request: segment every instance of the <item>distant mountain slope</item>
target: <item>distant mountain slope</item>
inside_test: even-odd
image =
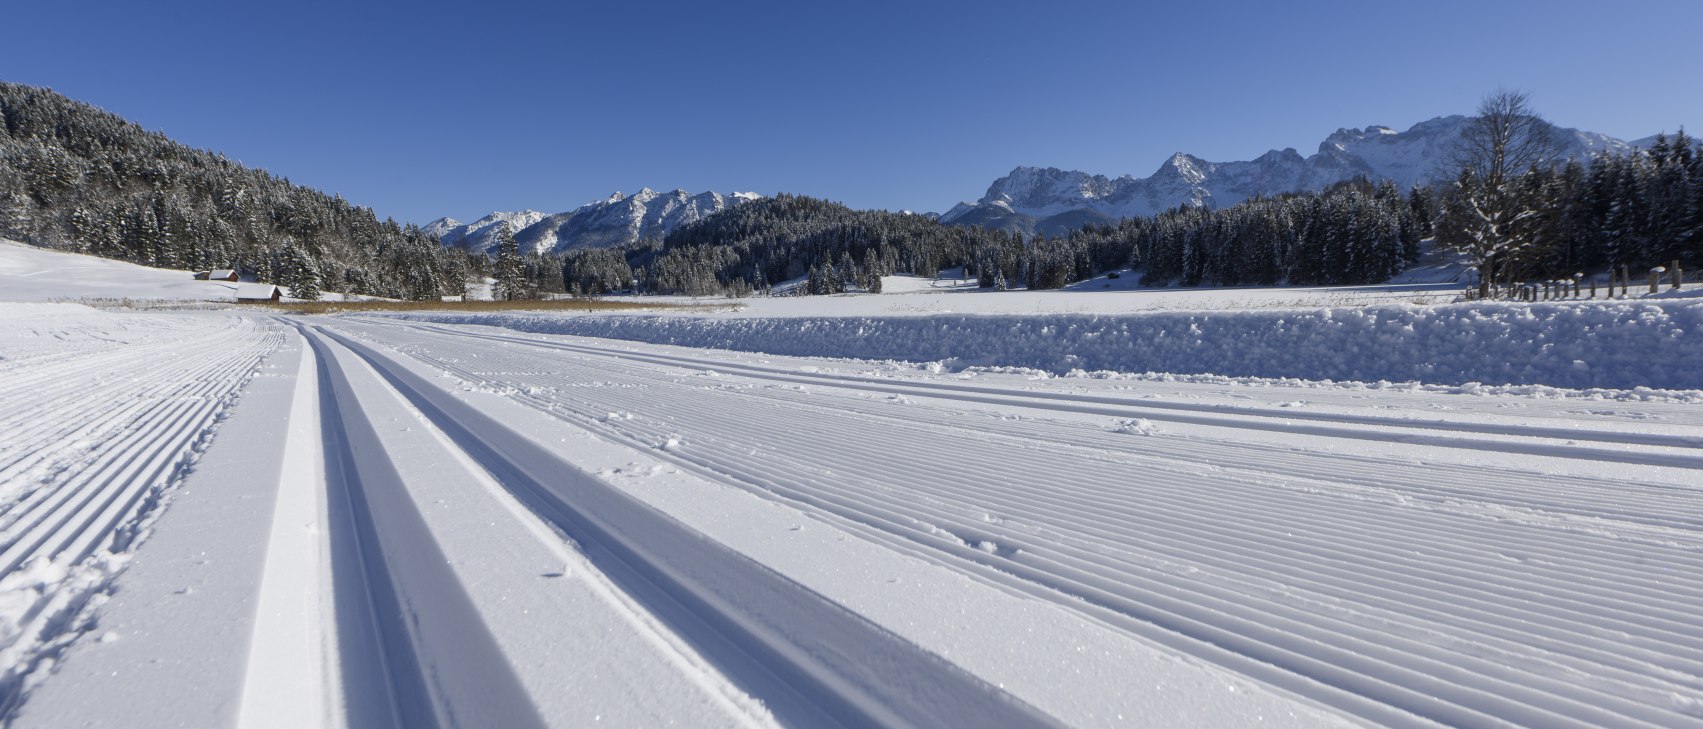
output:
[[[451,218],[441,218],[421,228],[429,235],[436,235],[445,246],[466,247],[476,250],[482,250],[494,244],[494,236],[500,223],[509,223],[512,232],[522,230],[545,218],[546,214],[530,210],[515,212],[494,212],[471,223],[462,224]]]
[[[550,214],[528,210],[516,212],[495,212],[466,225],[446,216],[429,224],[422,229],[439,237],[445,245],[461,247],[477,252],[492,252],[499,223],[508,222],[523,251],[542,253],[588,248],[609,248],[645,239],[661,239],[678,228],[761,196],[754,193],[738,192],[726,195],[714,191],[694,195],[683,190],[661,193],[646,188],[631,196],[617,192],[606,199],[585,205],[572,211]]]
[[[1322,142],[1314,155],[1304,158],[1293,148],[1268,152],[1253,160],[1217,163],[1183,153],[1175,154],[1148,178],[1125,176],[1113,179],[1085,172],[1021,166],[994,182],[980,201],[961,203],[941,216],[942,223],[988,226],[1006,230],[1058,234],[1090,222],[1148,215],[1182,206],[1222,208],[1258,195],[1321,190],[1332,184],[1357,177],[1394,180],[1401,188],[1436,178],[1468,118],[1457,115],[1423,121],[1404,132],[1381,126],[1339,130]],[[1601,152],[1624,153],[1634,145],[1602,134],[1557,128],[1566,141],[1566,156],[1586,157]]]

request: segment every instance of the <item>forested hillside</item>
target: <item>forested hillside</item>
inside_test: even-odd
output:
[[[191,148],[104,111],[43,88],[0,82],[0,236],[154,266],[185,269],[236,268],[262,279],[294,287],[296,293],[310,299],[321,289],[399,298],[426,299],[462,294],[469,272],[484,261],[444,247],[414,226],[378,219],[372,210],[239,164],[216,153]]]
[[[1426,237],[1477,259],[1494,238],[1493,276],[1504,282],[1602,272],[1612,266],[1638,271],[1678,259],[1688,270],[1703,263],[1703,154],[1684,132],[1643,149],[1551,162],[1519,171],[1491,197],[1469,172],[1453,183],[1400,190],[1390,181],[1349,180],[1319,192],[1252,199],[1220,210],[1187,206],[1153,216],[1089,225],[1052,237],[938,223],[930,217],[881,211],[857,211],[824,200],[784,194],[719,213],[658,240],[607,250],[574,252],[566,257],[562,274],[566,290],[592,294],[638,287],[643,293],[747,295],[782,281],[807,278],[801,293],[819,294],[875,289],[881,275],[902,272],[931,275],[943,268],[965,267],[984,287],[1051,289],[1126,267],[1137,269],[1145,285],[1351,285],[1385,282],[1416,261]],[[1492,229],[1482,207],[1491,198],[1506,210]]]
[[[681,229],[663,240],[616,249],[571,253],[563,269],[567,289],[591,294],[626,288],[635,280],[644,292],[697,295],[750,293],[790,279],[807,278],[806,293],[819,294],[878,287],[880,275],[903,272],[931,275],[943,268],[966,267],[985,287],[1050,289],[1130,266],[1145,267],[1149,284],[1368,283],[1386,280],[1412,261],[1428,224],[1393,186],[1350,182],[1320,194],[1248,202],[1222,211],[1182,209],[1151,218],[1131,218],[1112,225],[1089,225],[1063,236],[1024,238],[1020,233],[941,224],[928,217],[881,211],[857,211],[823,200],[786,194],[745,204]]]

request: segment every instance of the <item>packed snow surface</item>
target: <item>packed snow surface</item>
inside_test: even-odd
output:
[[[1703,412],[1691,387],[1699,301],[1686,295],[1531,306],[1417,303],[1448,292],[1418,286],[1304,291],[944,293],[762,300],[748,309],[602,316],[282,316],[260,310],[118,311],[66,303],[0,303],[0,719],[9,727],[120,726],[988,726],[1703,726],[1703,539]],[[1321,377],[1439,382],[1488,371],[1515,381],[1628,390],[1330,382]]]
[[[62,304],[0,304],[0,473],[0,709],[8,708],[71,639],[88,628],[80,613],[104,599],[112,576],[126,564],[133,547],[206,442],[217,419],[283,335],[274,327],[243,317],[129,316]]]

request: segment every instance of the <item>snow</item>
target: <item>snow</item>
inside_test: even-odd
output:
[[[469,285],[467,288],[465,298],[471,301],[489,301],[494,300],[494,288],[496,283],[496,279],[491,277],[485,277],[478,283]]]
[[[374,317],[336,326],[397,354],[423,379],[443,371],[483,410],[505,401],[530,406],[536,414],[502,418],[526,438],[597,452],[572,426],[632,450],[611,452],[598,471],[635,495],[728,542],[752,545],[746,553],[954,661],[1071,725],[1112,723],[1117,712],[1147,710],[1157,723],[1246,724],[1204,711],[1247,709],[1210,673],[1179,695],[1136,693],[1173,672],[1158,655],[1081,663],[1119,643],[1104,637],[1050,645],[1076,657],[1047,658],[1030,631],[1069,623],[1040,612],[986,614],[966,594],[946,598],[946,622],[914,594],[920,583],[836,545],[869,540],[904,554],[987,565],[978,578],[1098,619],[1166,654],[1174,651],[1306,698],[1276,714],[1301,723],[1322,722],[1310,702],[1376,723],[1512,721],[1550,725],[1574,710],[1586,721],[1615,724],[1617,715],[1660,724],[1685,721],[1671,697],[1696,693],[1664,679],[1648,654],[1679,634],[1643,637],[1677,594],[1630,594],[1647,569],[1611,554],[1679,557],[1693,540],[1661,525],[1700,507],[1689,484],[1699,417],[1690,406],[1649,404],[1581,426],[1570,401],[1491,402],[1440,394],[1260,393],[1233,387],[1103,381],[1079,396],[1080,381],[982,375],[966,386],[952,373],[609,342],[575,337],[514,335],[476,327],[407,328]],[[730,487],[778,504],[733,512],[700,510]],[[1257,703],[1275,697],[1241,683]],[[800,543],[824,531],[833,539]]]
[[[150,302],[204,302],[235,303],[239,298],[262,299],[270,297],[272,284],[240,281],[194,279],[194,272],[155,268],[78,253],[42,248],[0,238],[0,302],[89,302],[109,307]],[[323,301],[381,301],[385,298],[328,291],[321,294]],[[288,287],[280,287],[287,300],[289,293]]]
[[[941,222],[954,223],[981,208],[995,208],[1039,219],[1086,209],[1114,219],[1159,213],[1184,204],[1222,208],[1258,195],[1320,190],[1336,182],[1361,177],[1392,180],[1402,189],[1435,179],[1468,118],[1456,115],[1421,121],[1402,133],[1382,126],[1338,130],[1320,143],[1317,154],[1304,158],[1293,149],[1271,151],[1251,161],[1210,162],[1179,151],[1146,179],[1125,175],[1115,178],[1080,171],[1021,166],[992,183],[979,202],[958,204],[941,217]],[[1564,155],[1585,159],[1598,152],[1626,152],[1632,145],[1605,135],[1570,129],[1558,130],[1567,144]]]
[[[986,292],[949,270],[944,278],[888,277],[883,295],[759,298],[694,309],[565,316],[552,313],[290,316],[253,309],[105,309],[38,298],[0,305],[0,721],[17,728],[152,723],[193,726],[1122,726],[1691,726],[1703,724],[1698,655],[1703,446],[1703,383],[1697,369],[1703,288],[1594,303],[1454,303],[1454,282],[1326,289],[1140,290],[1132,273],[1051,292]],[[34,282],[76,256],[0,245],[1,298],[35,296]],[[135,297],[157,272],[98,268],[52,298]]]
[[[883,276],[883,294],[788,297],[702,298],[667,296],[611,296],[611,300],[651,304],[679,305],[690,310],[684,316],[712,316],[720,318],[901,317],[947,314],[988,315],[1080,314],[1085,315],[1118,315],[1165,311],[1209,311],[1401,304],[1439,304],[1458,298],[1463,287],[1452,282],[1428,282],[1348,287],[1299,287],[1141,288],[1138,273],[1121,272],[1118,280],[1100,276],[1057,291],[994,290],[977,288],[973,279],[962,279],[950,270],[940,279],[911,276]]]
[[[738,192],[727,195],[711,191],[694,195],[679,189],[664,194],[644,187],[636,194],[626,195],[618,191],[604,199],[591,202],[569,211],[549,215],[529,210],[517,212],[495,212],[469,224],[462,224],[452,218],[441,218],[424,227],[424,231],[438,236],[445,245],[462,247],[493,255],[497,223],[508,222],[516,239],[523,247],[536,253],[559,252],[581,248],[609,247],[647,238],[660,238],[678,228],[728,208],[763,197],[755,193]]]
[[[45,249],[0,239],[0,300],[16,302],[27,301],[39,302],[84,299],[162,299],[234,301],[237,282],[195,280],[192,272],[151,268],[115,260],[80,254]]]
[[[441,218],[423,227],[421,231],[438,237],[444,245],[464,247],[481,252],[494,252],[495,234],[502,224],[508,224],[511,234],[517,233],[547,217],[546,213],[530,210],[508,212],[502,211],[494,212],[468,224],[462,224],[452,218]]]
[[[207,444],[216,421],[283,336],[276,328],[245,317],[111,314],[68,305],[0,304],[0,322],[31,316],[31,325],[0,327],[0,499],[0,708],[32,686],[69,642],[90,628],[82,612],[103,602],[114,576],[129,562],[133,548]]]
[[[1688,298],[1528,304],[1485,302],[1430,305],[1409,304],[1228,310],[1141,311],[1129,313],[980,313],[971,300],[975,297],[1012,304],[1011,311],[1044,296],[1057,306],[1069,306],[1070,294],[1027,292],[1020,294],[913,295],[946,305],[872,314],[764,316],[762,307],[781,307],[798,299],[757,300],[757,311],[654,315],[596,316],[531,313],[411,313],[398,316],[419,321],[492,325],[525,332],[565,334],[800,356],[819,356],[1037,368],[1055,374],[1095,370],[1367,382],[1414,382],[1436,384],[1541,385],[1570,388],[1703,390],[1703,371],[1692,364],[1703,357],[1703,339],[1688,333],[1703,330],[1703,302]],[[883,296],[817,297],[851,310],[860,299],[886,307],[905,298]],[[1370,287],[1341,294],[1374,296],[1413,291],[1403,287]],[[1249,290],[1248,297],[1307,296],[1301,290]],[[952,313],[958,300],[974,313]],[[805,298],[799,310],[817,305]],[[1214,291],[1220,299],[1236,292]]]

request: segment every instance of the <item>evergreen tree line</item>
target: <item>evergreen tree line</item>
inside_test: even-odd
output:
[[[1290,194],[1271,198],[1257,197],[1219,210],[1183,207],[1148,218],[1128,219],[1099,233],[1134,242],[1131,264],[1143,269],[1142,285],[1218,286],[1291,284],[1296,285],[1349,285],[1384,282],[1418,259],[1421,240],[1429,235],[1429,216],[1425,214],[1427,194],[1422,189],[1405,196],[1392,184],[1357,180],[1340,183],[1319,193]]]
[[[485,258],[445,247],[415,226],[377,219],[372,210],[239,164],[219,154],[193,149],[94,107],[41,88],[0,82],[0,236],[158,267],[182,269],[228,268],[291,288],[296,296],[310,299],[323,290],[422,300],[462,294],[469,275],[483,275]]]
[[[1429,234],[1429,190],[1404,196],[1392,185],[1361,182],[1344,183],[1322,193],[1253,200],[1221,210],[1182,208],[1149,218],[1131,218],[1112,225],[1090,225],[1064,235],[1024,237],[1021,233],[942,224],[926,216],[880,211],[857,211],[829,201],[787,194],[747,203],[678,229],[662,240],[643,241],[620,248],[569,252],[563,262],[561,283],[568,292],[591,295],[635,289],[641,293],[738,296],[767,292],[774,283],[803,278],[806,282],[795,293],[820,294],[878,290],[881,276],[904,272],[927,276],[959,266],[985,288],[1055,289],[1128,266],[1145,267],[1145,285],[1344,284],[1381,282],[1401,271],[1418,256],[1418,241]]]
[[[554,253],[528,253],[521,251],[510,224],[499,223],[496,233],[496,254],[491,264],[492,298],[505,301],[543,298],[547,294],[565,293],[563,272],[566,264],[565,255]],[[590,292],[599,293],[616,290],[614,286]],[[581,288],[576,294],[586,291]]]
[[[1598,155],[1587,161],[1571,160],[1558,166],[1529,169],[1513,181],[1511,193],[1516,212],[1504,234],[1513,242],[1500,251],[1492,269],[1501,283],[1570,277],[1576,273],[1597,273],[1612,267],[1628,266],[1634,274],[1678,259],[1689,268],[1703,263],[1703,149],[1682,131],[1670,138],[1662,134],[1650,148],[1617,155]],[[1436,232],[1440,244],[1463,249],[1471,248],[1475,214],[1471,206],[1478,180],[1464,170],[1453,184],[1438,188]]]
[[[1388,183],[1349,182],[1319,193],[1257,198],[1220,210],[1185,208],[1049,237],[942,224],[927,216],[851,209],[829,201],[786,194],[737,206],[652,240],[616,248],[538,255],[504,245],[494,260],[441,244],[415,226],[379,219],[365,208],[177,142],[93,107],[36,87],[0,82],[0,236],[155,266],[185,269],[232,268],[310,297],[325,289],[413,300],[463,294],[469,278],[496,275],[501,298],[530,298],[555,291],[591,295],[626,290],[644,293],[739,296],[768,291],[774,283],[804,278],[798,293],[822,294],[879,289],[881,276],[904,272],[928,276],[961,266],[984,287],[1049,289],[1130,266],[1142,269],[1144,285],[1344,285],[1385,281],[1416,260],[1420,239],[1434,234],[1442,245],[1467,249],[1484,226],[1472,171],[1447,184],[1402,193]],[[1490,269],[1509,281],[1703,259],[1703,153],[1683,132],[1640,151],[1532,168],[1495,193],[1516,203]]]
[[[1001,233],[979,229],[945,226],[925,216],[881,211],[856,211],[836,203],[798,195],[782,194],[737,206],[678,229],[661,240],[646,240],[615,249],[571,251],[561,270],[563,285],[569,292],[591,294],[637,289],[640,293],[740,296],[769,291],[773,284],[804,277],[808,293],[830,293],[879,287],[879,277],[901,271],[927,273],[968,264],[971,250]]]
[[[563,285],[569,292],[591,294],[634,289],[646,293],[737,296],[767,291],[773,283],[805,278],[797,293],[828,294],[879,288],[879,277],[902,271],[926,276],[961,266],[985,288],[1053,289],[1126,267],[1141,270],[1143,286],[1352,285],[1388,281],[1419,259],[1422,240],[1435,235],[1440,246],[1470,248],[1472,174],[1464,171],[1454,183],[1416,187],[1404,193],[1391,182],[1348,181],[1319,192],[1256,198],[1218,210],[1188,207],[1108,225],[1089,225],[1064,235],[1049,237],[941,224],[925,216],[850,209],[828,201],[787,194],[739,206],[680,229],[661,241],[645,241],[622,248],[569,253],[563,264]],[[1517,241],[1494,267],[1507,281],[1562,277],[1624,265],[1639,271],[1677,259],[1689,267],[1703,263],[1703,150],[1683,133],[1661,138],[1649,149],[1531,168],[1513,181],[1518,210],[1505,234]]]

